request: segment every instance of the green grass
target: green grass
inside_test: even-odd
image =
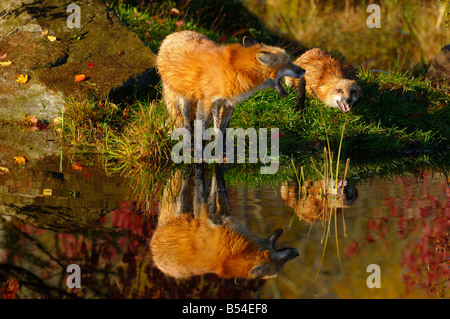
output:
[[[305,113],[294,113],[295,94],[293,90],[287,99],[280,98],[273,90],[261,91],[239,105],[236,109],[230,125],[234,127],[267,127],[265,128],[278,127],[283,135],[280,140],[282,154],[302,154],[324,149],[326,139],[324,127],[320,115],[321,110],[329,129],[330,146],[335,150],[339,144],[340,130],[344,122],[348,120],[343,147],[344,156],[361,158],[385,155],[395,155],[424,150],[446,151],[450,134],[450,126],[449,95],[444,91],[433,88],[428,84],[404,74],[375,74],[369,71],[362,71],[358,77],[363,90],[363,97],[357,102],[348,115],[342,113],[336,109],[326,108],[320,101],[306,97],[307,109]]]
[[[82,155],[97,155],[105,168],[112,172],[119,172],[131,170],[141,163],[160,165],[169,163],[171,157],[170,152],[173,145],[167,130],[172,127],[166,125],[167,115],[163,104],[152,101],[135,101],[135,103],[120,107],[106,100],[98,101],[78,101],[70,100],[66,104],[63,135],[66,141],[70,143],[72,153]]]
[[[291,90],[288,98],[281,98],[271,89],[259,91],[236,107],[230,126],[236,128],[279,128],[281,133],[280,144],[281,164],[289,164],[292,156],[300,163],[314,158],[319,161],[323,156],[323,150],[327,143],[324,123],[326,123],[329,143],[332,151],[335,155],[340,144],[342,127],[347,121],[342,146],[341,159],[352,158],[352,163],[371,162],[377,159],[393,158],[413,153],[421,154],[425,151],[430,151],[434,154],[448,154],[450,130],[449,88],[444,86],[437,88],[423,80],[423,74],[394,70],[384,73],[374,73],[367,69],[360,69],[358,78],[364,94],[347,116],[338,110],[327,108],[319,101],[308,96],[306,100],[307,109],[305,113],[294,113],[296,93]],[[170,128],[165,126],[167,116],[162,100],[133,100],[117,105],[105,101],[68,101],[65,119],[64,138],[77,154],[98,154],[103,164],[114,171],[126,171],[141,163],[152,163],[156,165],[170,164],[170,149],[174,143],[167,134]],[[216,7],[216,16],[210,11],[198,9],[198,1],[193,2],[193,6],[182,6],[180,1],[151,2],[148,6],[133,7],[118,1],[110,1],[119,16],[156,52],[165,36],[177,30],[193,30],[204,33],[215,41],[240,42],[243,35],[249,33],[257,38],[271,40],[265,30],[257,31],[258,23],[249,18],[244,22],[236,16],[237,21],[245,24],[247,32],[239,32],[237,23],[228,22],[230,12],[223,6]],[[176,7],[180,13],[176,15],[171,15],[171,9]],[[156,91],[160,92],[160,86],[156,86]],[[218,0],[208,4],[214,5]]]
[[[131,6],[126,4],[122,5],[117,4],[113,5],[114,0],[109,4],[112,5],[120,19],[127,22],[128,26],[151,48],[153,52],[157,52],[161,41],[168,35],[174,32],[184,30],[190,30],[200,32],[218,41],[219,37],[215,32],[197,25],[193,18],[180,15],[174,16],[170,14],[171,7],[169,2],[163,2],[166,4],[161,6],[154,5],[150,5],[140,10],[136,7]]]
[[[155,1],[143,2],[138,6],[132,6],[125,0],[108,0],[105,4],[114,9],[119,18],[127,23],[130,28],[151,48],[153,52],[157,52],[161,41],[169,34],[177,31],[188,30],[196,31],[204,34],[213,40],[225,43],[241,42],[244,35],[249,35],[260,41],[270,41],[276,38],[260,22],[257,17],[244,8],[239,1],[204,0],[188,1],[181,0],[173,1]]]

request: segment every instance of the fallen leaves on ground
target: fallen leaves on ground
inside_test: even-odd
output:
[[[13,61],[6,61],[4,62],[0,62],[0,66],[7,66],[13,63],[11,62]]]
[[[183,24],[184,23],[184,19],[181,20],[176,22],[177,27],[180,28],[181,28],[181,27]]]
[[[0,175],[2,175],[10,172],[8,168],[0,166]]]
[[[48,40],[52,42],[56,41],[57,38],[54,36],[47,36]]]
[[[75,82],[81,82],[85,80],[86,78],[87,77],[83,74],[79,74],[81,75],[75,75]]]
[[[26,163],[26,158],[22,156],[17,156],[13,157],[15,161],[16,164],[23,165]]]
[[[77,170],[83,170],[83,167],[79,164],[75,162],[73,162],[72,165],[72,169]]]
[[[17,77],[16,81],[21,84],[26,84],[28,81],[28,74],[22,75],[24,74],[19,74]]]
[[[170,11],[170,13],[172,16],[176,16],[180,15],[180,11],[176,8],[172,8]]]
[[[19,283],[18,279],[14,278],[15,279],[11,281],[8,279],[2,283],[0,290],[1,295],[2,299],[18,299],[17,292],[19,289]]]
[[[54,119],[53,122],[55,126],[60,126],[62,122],[62,117],[58,117]]]

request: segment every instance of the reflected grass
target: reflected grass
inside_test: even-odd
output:
[[[291,227],[295,215],[298,215],[301,221],[303,218],[303,211],[306,200],[310,195],[318,198],[319,204],[315,219],[322,222],[322,233],[321,244],[323,244],[323,250],[319,266],[314,279],[315,281],[320,271],[325,254],[331,227],[332,220],[334,220],[334,224],[336,248],[339,263],[343,276],[345,276],[343,270],[340,257],[339,246],[337,222],[337,215],[338,207],[342,209],[342,218],[344,230],[344,236],[346,236],[345,223],[342,205],[337,204],[342,199],[346,182],[346,178],[349,167],[350,159],[347,159],[342,179],[340,179],[340,162],[342,146],[345,130],[347,124],[348,114],[345,115],[346,119],[342,126],[337,158],[335,159],[330,147],[327,125],[325,120],[321,111],[320,112],[326,137],[327,147],[324,148],[323,157],[323,165],[319,168],[313,159],[311,159],[311,164],[317,176],[313,180],[318,181],[320,186],[319,193],[308,193],[312,188],[307,186],[307,182],[302,165],[299,172],[295,165],[294,161],[291,161],[292,165],[299,187],[299,203],[296,208],[289,227]],[[337,186],[341,183],[340,187]]]

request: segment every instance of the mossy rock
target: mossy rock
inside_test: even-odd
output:
[[[40,119],[51,121],[61,113],[65,98],[69,97],[77,99],[89,98],[98,99],[107,96],[115,101],[137,94],[145,93],[149,89],[149,85],[156,83],[157,79],[154,69],[154,54],[139,38],[136,34],[126,27],[101,0],[43,0],[39,1],[27,0],[16,0],[7,4],[3,2],[0,6],[0,55],[8,54],[0,62],[13,61],[9,66],[0,66],[0,119],[7,120],[19,119],[24,115],[33,115]],[[68,5],[76,3],[80,10],[80,28],[69,28],[67,21],[73,21],[73,11],[67,12]],[[29,80],[25,85],[15,81],[18,74],[28,74]],[[83,82],[75,82],[75,75],[84,74],[86,78]],[[48,36],[55,36],[57,41],[51,41]]]
[[[441,51],[434,57],[427,72],[426,77],[427,80],[436,81],[442,84],[450,85],[450,44],[443,47]]]

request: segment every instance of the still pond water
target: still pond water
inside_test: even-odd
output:
[[[141,172],[140,190],[135,182],[119,176],[108,176],[100,167],[64,162],[60,171],[59,157],[49,157],[38,162],[16,165],[0,175],[0,279],[3,298],[153,298],[428,298],[440,298],[440,294],[449,297],[449,291],[441,285],[450,278],[447,253],[450,210],[450,191],[448,175],[426,170],[422,173],[366,180],[351,178],[346,189],[347,198],[338,202],[336,216],[330,224],[324,216],[323,204],[314,197],[299,197],[293,177],[284,181],[261,180],[257,184],[234,180],[233,167],[226,171],[210,169],[199,172],[195,169],[171,170],[161,180],[151,201],[145,189],[145,179],[155,172]],[[153,259],[150,242],[158,226],[158,216],[172,214],[169,218],[177,218],[176,211],[201,213],[202,209],[221,215],[230,214],[236,223],[256,236],[267,237],[278,227],[284,230],[277,244],[278,248],[295,247],[300,255],[287,262],[276,278],[246,280],[221,278],[215,274],[205,274],[182,279],[173,278],[157,268]],[[71,264],[80,265],[82,288],[68,289],[66,268]],[[368,288],[368,277],[376,273],[367,269],[370,264],[378,265],[380,277],[369,277],[369,282],[379,281],[380,288]],[[310,194],[318,194],[318,183],[306,183]],[[206,241],[201,248],[207,253],[211,250]]]

